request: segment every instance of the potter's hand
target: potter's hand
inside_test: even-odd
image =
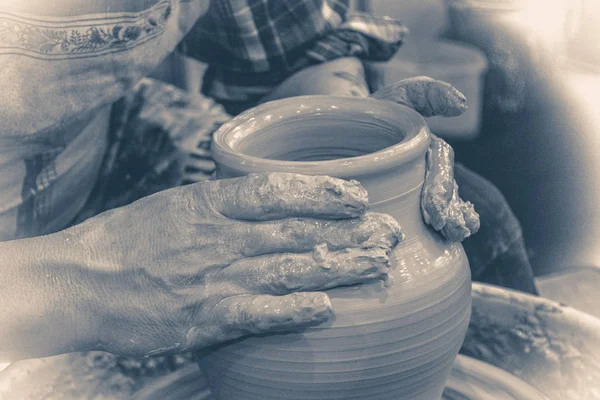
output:
[[[367,193],[358,183],[331,178],[272,173],[185,186],[158,193],[122,208],[102,214],[69,231],[85,245],[87,268],[93,268],[99,279],[93,295],[103,302],[98,308],[103,313],[98,335],[104,351],[138,356],[191,350],[233,339],[244,335],[296,329],[325,322],[333,312],[327,294],[317,291],[343,285],[350,285],[386,278],[389,263],[388,254],[401,235],[397,222],[385,214],[366,213]]]
[[[415,110],[425,117],[438,116],[452,117],[462,114],[467,108],[467,101],[463,94],[448,83],[440,81],[427,77],[416,77],[406,79],[396,82],[377,91],[370,96],[373,98],[392,101],[409,107]]]
[[[422,194],[421,203],[422,212],[425,222],[444,235],[450,241],[461,241],[478,231],[480,225],[479,216],[470,202],[463,201],[458,194],[458,187],[453,176],[454,154],[452,149],[445,141],[433,135],[427,155],[427,170]],[[416,77],[399,81],[376,92],[371,96],[378,99],[393,101],[412,108],[427,117],[439,115],[449,117],[461,115],[466,109],[466,98],[456,89],[449,84],[426,77]]]
[[[480,225],[479,216],[470,202],[463,201],[458,194],[458,187],[453,175],[454,154],[452,148],[444,141],[432,135],[432,141],[427,153],[427,167],[424,186],[421,195],[421,207],[424,221],[445,236],[450,241],[462,241],[479,230]]]

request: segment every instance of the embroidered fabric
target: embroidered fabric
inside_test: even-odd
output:
[[[205,10],[208,0],[131,0],[127,2],[86,0],[77,5],[79,10],[90,9],[72,16],[64,2],[55,2],[55,15],[46,15],[53,9],[41,3],[37,5],[42,11],[36,11],[36,2],[0,2],[0,85],[2,92],[0,103],[0,241],[47,234],[64,228],[80,213],[96,183],[108,150],[113,144],[109,136],[112,105],[125,96],[172,51]]]

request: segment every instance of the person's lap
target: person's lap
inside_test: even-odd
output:
[[[505,287],[530,293],[537,294],[533,272],[525,247],[521,226],[502,193],[490,182],[481,176],[458,163],[455,166],[455,179],[459,186],[459,194],[464,200],[473,203],[480,216],[481,226],[479,232],[463,241],[463,245],[467,254],[471,268],[473,280]]]

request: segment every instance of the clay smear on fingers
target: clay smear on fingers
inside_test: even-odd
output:
[[[378,247],[389,251],[403,238],[399,224],[390,215],[377,213],[367,213],[359,218],[349,219],[329,220],[306,218],[292,218],[275,221],[241,223],[237,230],[241,232],[235,236],[236,240],[228,244],[238,259],[276,253],[293,253],[312,252],[315,245],[325,243],[331,251],[357,247],[366,248]]]
[[[205,347],[239,338],[246,335],[276,332],[294,331],[305,327],[319,325],[328,320],[333,313],[331,303],[327,294],[318,292],[301,292],[282,296],[258,295],[243,295],[229,297],[220,302],[212,311],[213,318],[189,329],[186,335],[185,349],[189,350],[207,348]]]
[[[356,181],[349,181],[323,176],[312,176],[284,173],[269,173],[267,174],[255,174],[222,183],[223,197],[222,201],[223,207],[222,213],[229,218],[253,220],[267,220],[291,217],[336,218],[351,218],[360,216],[365,212],[368,202],[368,196],[366,190]]]
[[[256,334],[280,330],[287,330],[309,325],[318,324],[327,321],[332,314],[332,305],[326,293],[313,293],[301,292],[283,296],[276,296],[262,295],[249,298],[242,296],[238,298],[232,298],[226,310],[226,326],[244,331],[248,334]]]
[[[425,181],[421,196],[421,205],[424,221],[435,229],[441,232],[443,236],[452,241],[462,241],[478,231],[480,225],[479,216],[471,203],[465,202],[459,197],[458,188],[453,175],[454,153],[450,145],[433,135],[427,154],[427,168]]]
[[[385,87],[372,95],[376,99],[392,101],[410,107],[425,117],[437,116],[436,115],[449,117],[461,115],[467,108],[467,100],[463,94],[448,83],[427,77],[414,77],[405,79]]]
[[[422,199],[421,203],[424,220],[436,230],[440,230],[445,226],[448,215],[448,210],[453,197],[454,189],[454,177],[453,173],[454,157],[453,149],[445,142],[433,136],[431,143],[427,153],[427,167],[425,181],[422,193]]]
[[[442,234],[448,239],[452,241],[461,241],[465,239],[478,231],[479,227],[479,216],[476,212],[472,204],[464,202],[458,195],[458,185],[455,184],[454,194],[451,202],[448,208],[448,216],[446,224],[442,230]]]
[[[277,254],[246,258],[236,262],[216,274],[212,279],[212,284],[218,287],[218,293],[227,296],[243,294],[260,294],[283,295],[293,292],[323,290],[336,287],[387,279],[390,264],[388,251],[380,248],[360,249],[356,248],[337,251],[328,251],[325,245],[319,245],[313,253],[295,253]]]

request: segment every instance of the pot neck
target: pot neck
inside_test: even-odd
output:
[[[360,181],[369,194],[369,204],[380,208],[393,201],[404,197],[416,190],[420,190],[423,186],[426,167],[424,153],[419,157],[415,158],[393,168],[379,171],[368,175],[348,177]]]
[[[425,152],[419,157],[415,158],[394,168],[380,171],[374,174],[354,177],[364,186],[369,195],[369,211],[389,214],[399,222],[406,239],[420,237],[426,234],[420,207],[421,194],[426,170]]]

